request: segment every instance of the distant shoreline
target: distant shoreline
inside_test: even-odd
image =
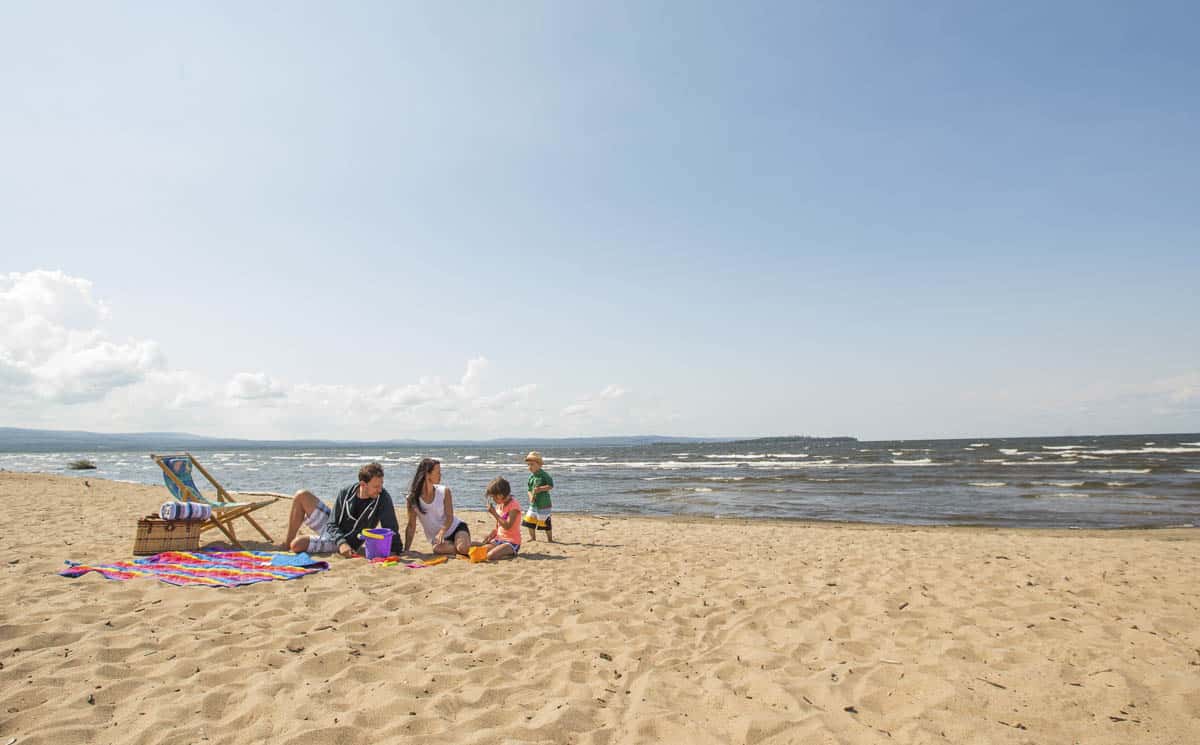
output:
[[[248,449],[337,449],[382,448],[400,449],[466,447],[472,448],[507,447],[522,449],[544,449],[582,447],[632,447],[661,445],[720,444],[762,447],[798,444],[826,443],[830,444],[991,442],[1029,440],[1033,439],[1065,442],[1107,437],[1200,437],[1200,433],[1189,432],[941,437],[865,440],[852,436],[813,436],[809,435],[775,436],[686,437],[663,435],[644,435],[577,437],[511,437],[482,440],[460,439],[437,440],[397,439],[373,441],[321,439],[272,440],[212,437],[172,432],[115,433],[0,427],[0,453],[79,451],[146,451]]]
[[[240,449],[360,448],[497,447],[549,448],[558,447],[621,447],[681,444],[738,444],[809,443],[818,442],[841,443],[857,442],[857,438],[845,436],[828,437],[800,436],[747,438],[743,437],[682,437],[662,435],[642,435],[552,438],[520,437],[479,440],[458,439],[448,440],[423,440],[401,439],[373,441],[322,439],[270,440],[210,437],[185,433],[109,433],[0,427],[0,452],[53,452],[65,449],[109,451],[131,450]]]

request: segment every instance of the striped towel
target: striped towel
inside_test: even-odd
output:
[[[199,521],[206,520],[211,517],[211,506],[195,502],[186,502],[172,501],[161,504],[159,515],[164,520],[176,520]]]

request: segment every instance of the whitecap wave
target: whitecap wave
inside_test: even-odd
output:
[[[1005,460],[999,462],[1003,465],[1008,466],[1025,465],[1046,466],[1069,465],[1074,465],[1078,463],[1078,460],[1051,461],[1013,461]]]
[[[968,482],[969,486],[984,488],[997,488],[1006,486],[1006,482],[1000,481],[980,481],[976,482]]]
[[[1194,453],[1200,452],[1200,447],[1146,447],[1139,449],[1119,449],[1099,450],[1091,451],[1098,454],[1111,455],[1136,454],[1150,453],[1165,454]]]

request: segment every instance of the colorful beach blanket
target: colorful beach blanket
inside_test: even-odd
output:
[[[231,587],[275,580],[289,580],[329,569],[328,562],[314,560],[303,553],[295,556],[286,553],[251,551],[215,551],[211,552],[166,552],[144,558],[92,565],[67,561],[68,568],[58,573],[62,576],[75,578],[90,572],[96,572],[107,579],[126,580],[141,577],[151,577],[173,585],[193,585],[219,587]]]

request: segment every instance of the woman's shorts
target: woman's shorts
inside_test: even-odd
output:
[[[506,545],[510,546],[512,548],[514,555],[518,554],[521,546],[521,544],[501,539],[495,539],[491,542],[493,546]]]
[[[452,532],[445,536],[443,540],[453,543],[457,535],[461,533],[465,533],[469,540],[469,527],[465,521],[460,521],[459,524]]]

